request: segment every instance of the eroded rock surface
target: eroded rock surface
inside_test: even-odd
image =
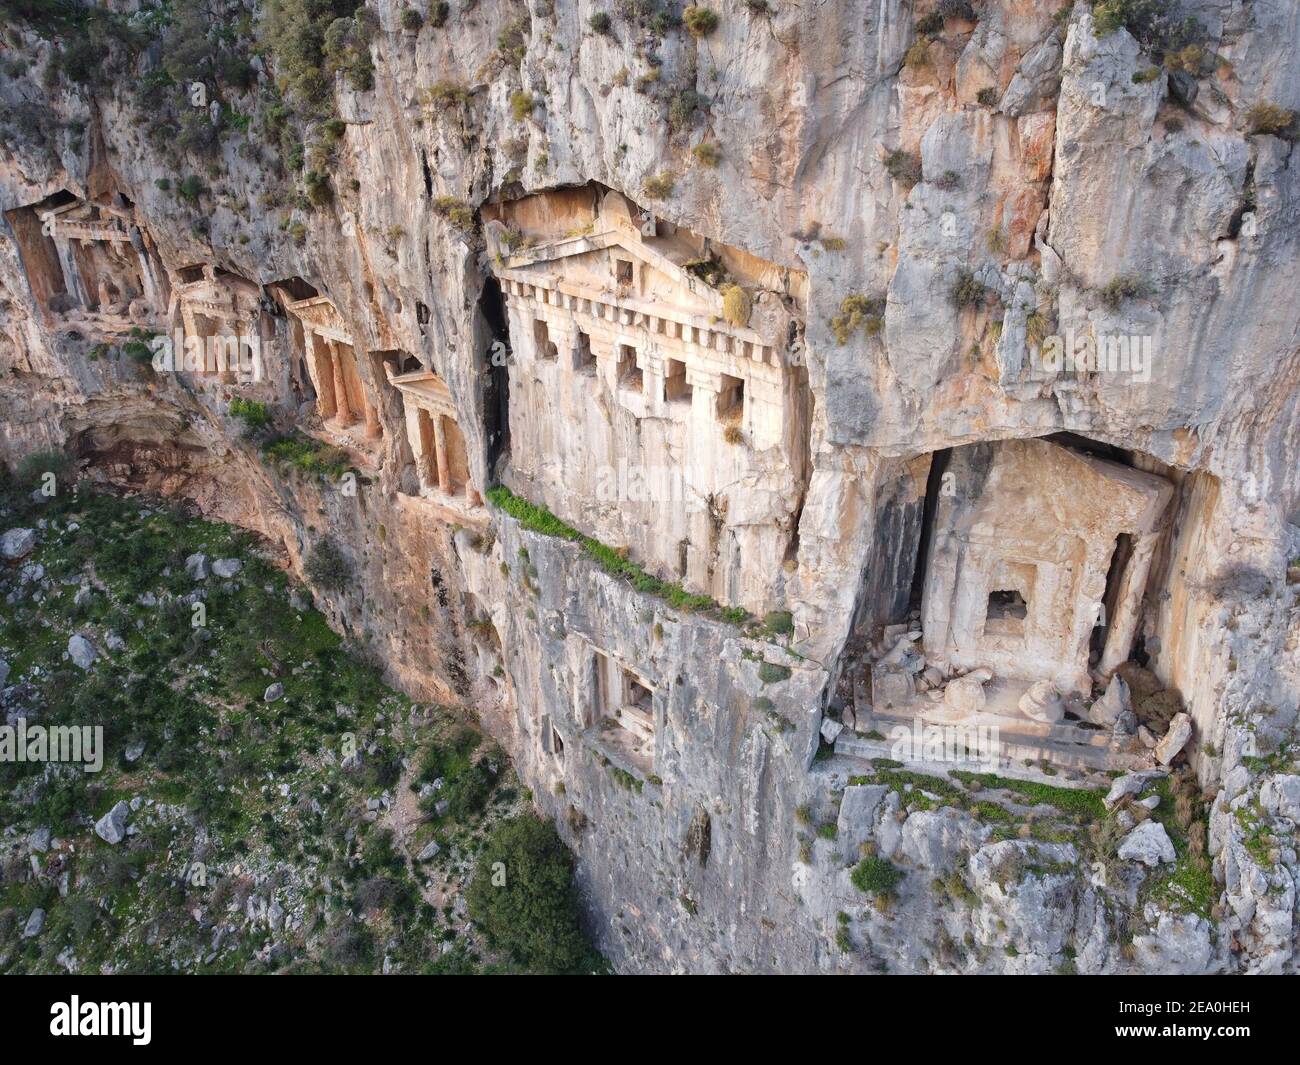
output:
[[[407,692],[478,713],[577,853],[585,903],[604,952],[625,971],[1295,971],[1300,583],[1300,349],[1296,342],[1300,184],[1286,111],[1300,106],[1300,43],[1286,6],[1186,0],[1201,58],[1097,27],[1091,5],[994,0],[918,31],[935,4],[719,5],[719,27],[703,39],[623,13],[605,36],[565,5],[484,0],[441,25],[403,30],[403,4],[374,0],[360,17],[369,74],[333,69],[322,80],[329,113],[268,135],[274,47],[238,78],[208,83],[214,111],[157,92],[162,50],[110,54],[122,77],[78,81],[56,64],[57,41],[19,24],[25,67],[0,85],[5,131],[0,166],[0,453],[9,463],[57,450],[92,480],[181,498],[256,532],[301,576],[334,626],[365,644]],[[237,563],[195,555],[184,564],[196,587],[239,578]],[[6,566],[30,554],[38,529],[8,529],[0,546]],[[125,838],[122,803],[95,826],[110,844]],[[1164,787],[1172,800],[1133,812],[1143,792]],[[47,462],[48,486],[69,491],[70,471]]]

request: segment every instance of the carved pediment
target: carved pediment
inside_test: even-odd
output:
[[[421,370],[415,372],[397,375],[387,372],[389,382],[403,393],[404,401],[413,403],[435,413],[448,415],[454,419],[456,414],[450,391],[446,384],[438,375],[429,371]]]
[[[303,325],[324,336],[351,345],[352,341],[346,323],[328,297],[318,296],[287,304],[287,310],[300,320]]]

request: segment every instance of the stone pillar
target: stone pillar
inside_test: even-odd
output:
[[[1121,586],[1116,597],[1114,615],[1110,620],[1105,645],[1097,669],[1103,680],[1108,680],[1113,671],[1127,660],[1131,651],[1141,611],[1143,596],[1158,536],[1147,534],[1136,538],[1130,558],[1121,579]]]
[[[377,440],[382,436],[382,429],[376,406],[367,399],[365,403],[365,438],[372,441]]]
[[[333,359],[323,338],[304,325],[303,330],[304,345],[306,349],[308,372],[312,379],[312,384],[316,392],[317,412],[323,422],[333,417],[337,409],[337,402],[334,385]]]
[[[431,415],[434,432],[434,445],[439,489],[445,494],[451,495],[451,488],[449,470],[446,449],[446,442],[441,423],[441,417],[437,415]]]
[[[331,368],[333,376],[337,419],[340,426],[347,427],[355,421],[348,394],[346,378],[338,343],[332,339],[328,339],[327,344],[330,355]]]

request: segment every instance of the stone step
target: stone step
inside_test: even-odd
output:
[[[1111,750],[1105,733],[1093,733],[1070,726],[1039,725],[1042,734],[1027,734],[1018,730],[1010,732],[997,725],[997,719],[956,723],[922,722],[919,752],[911,742],[901,751],[895,739],[900,725],[914,735],[912,720],[883,715],[858,714],[857,731],[846,728],[835,741],[835,753],[860,759],[891,758],[913,767],[936,767],[941,773],[953,768],[976,772],[987,772],[1067,786],[1080,785],[1082,781],[1067,781],[1043,772],[1042,765],[1078,773],[1129,771],[1150,766],[1150,753]],[[998,727],[996,752],[986,757],[983,751],[938,750],[927,727],[956,724],[955,736],[969,736],[977,747],[981,738],[979,728]],[[885,739],[874,739],[864,734],[874,731]],[[1094,743],[1093,735],[1103,737],[1103,744]]]

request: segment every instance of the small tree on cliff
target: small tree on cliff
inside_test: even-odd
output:
[[[304,566],[305,574],[313,586],[329,591],[341,591],[353,581],[352,565],[331,539],[325,538],[316,544],[311,551]]]
[[[552,825],[529,813],[500,822],[492,832],[478,860],[475,876],[466,894],[470,918],[483,929],[490,945],[508,955],[514,963],[533,972],[572,973],[603,968],[603,962],[589,945],[579,925],[579,914],[573,878],[573,858]]]

